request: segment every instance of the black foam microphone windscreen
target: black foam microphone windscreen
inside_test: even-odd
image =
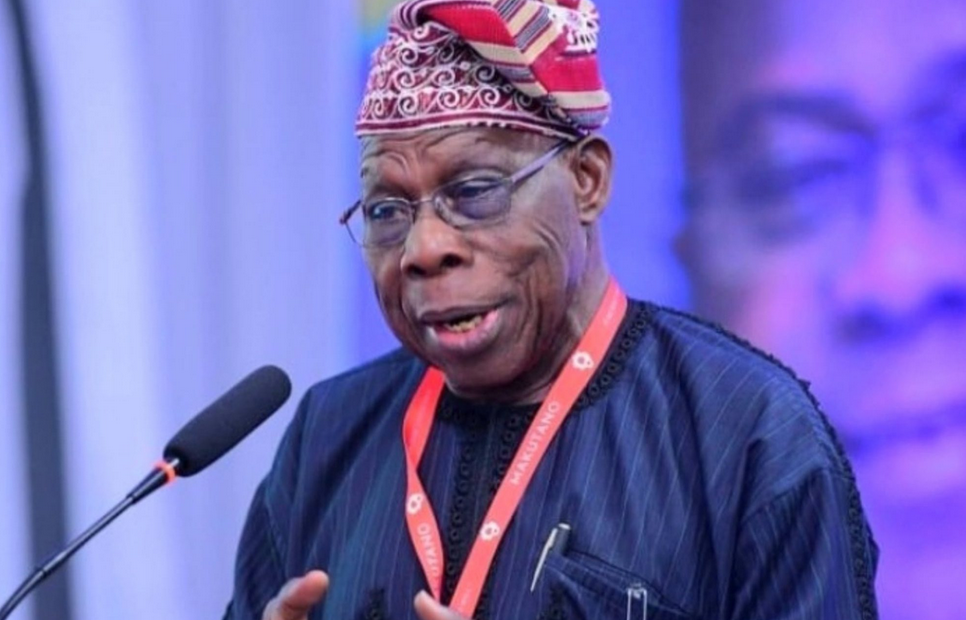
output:
[[[172,462],[177,459],[176,471],[179,476],[187,477],[197,474],[233,447],[275,412],[288,398],[291,392],[291,383],[285,372],[275,366],[267,365],[252,372],[186,424],[169,442],[163,452],[165,460]]]

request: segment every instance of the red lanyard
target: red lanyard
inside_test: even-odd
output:
[[[451,608],[469,619],[474,613],[497,549],[535,471],[555,435],[606,353],[626,312],[628,300],[613,278],[591,323],[536,414],[490,506],[468,557],[451,602]],[[407,410],[403,424],[403,440],[407,464],[407,498],[405,512],[410,536],[433,595],[439,601],[444,570],[444,553],[437,521],[417,472],[418,466],[430,434],[438,401],[444,386],[442,371],[432,367],[427,370]]]

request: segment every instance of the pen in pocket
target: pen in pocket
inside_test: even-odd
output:
[[[627,597],[627,603],[626,620],[633,620],[639,616],[634,612],[636,608],[640,608],[640,620],[647,620],[647,609],[648,591],[642,584],[632,584],[626,589]]]
[[[571,525],[564,523],[558,523],[551,531],[543,547],[538,559],[531,584],[530,590],[532,593],[535,589],[547,558],[551,553],[562,554],[566,551],[571,531]]]

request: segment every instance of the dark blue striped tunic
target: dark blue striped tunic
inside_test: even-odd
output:
[[[497,554],[477,616],[497,620],[548,618],[642,618],[645,590],[648,620],[696,618],[743,619],[869,619],[878,617],[872,585],[877,552],[861,507],[852,471],[829,425],[802,384],[780,365],[721,331],[680,313],[633,301],[613,346],[542,461]],[[309,390],[282,443],[273,468],[256,493],[240,543],[230,618],[255,619],[286,580],[317,567],[330,572],[331,589],[312,619],[413,618],[412,597],[427,586],[403,520],[405,477],[400,421],[426,366],[402,349]],[[534,409],[470,403],[446,394],[420,470],[443,532],[447,569],[447,597],[487,505]],[[559,522],[573,527],[567,549],[548,556],[532,593],[531,582],[544,541]]]

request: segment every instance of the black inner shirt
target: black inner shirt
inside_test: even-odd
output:
[[[471,401],[458,397],[447,389],[441,396],[433,431],[428,446],[432,450],[434,435],[445,428],[457,436],[459,446],[456,467],[456,475],[451,482],[452,494],[447,513],[438,515],[445,558],[445,569],[441,597],[443,604],[449,604],[477,533],[492,501],[530,424],[539,408],[539,404],[511,405]],[[488,590],[488,585],[482,595],[475,617],[484,617]]]

